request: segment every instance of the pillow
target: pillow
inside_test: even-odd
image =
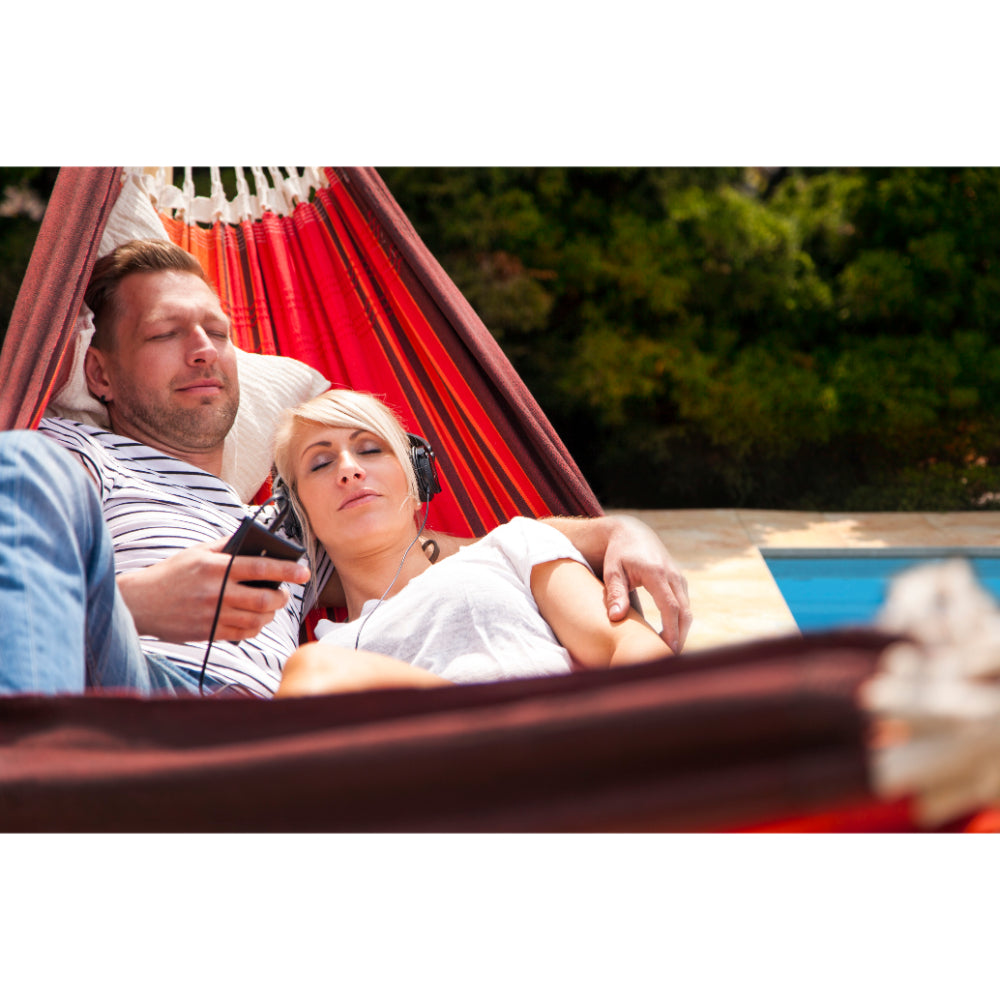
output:
[[[292,358],[251,354],[237,348],[237,368],[241,391],[241,400],[236,419],[224,445],[222,477],[234,487],[245,504],[251,500],[271,472],[271,444],[282,410],[310,399],[329,388],[331,383],[316,370]],[[94,331],[92,310],[83,304],[64,363],[69,368],[64,383],[50,401],[45,414],[79,421],[94,426],[109,428],[107,409],[90,394],[83,372],[83,360]],[[133,238],[168,238],[164,227],[143,186],[141,174],[126,174],[122,190],[109,218],[99,249],[101,256]]]
[[[109,216],[99,244],[99,257],[109,253],[116,247],[134,239],[142,238],[169,240],[168,235],[161,219],[148,194],[143,172],[127,168],[123,178],[121,190]]]
[[[272,470],[272,441],[283,411],[315,397],[330,387],[332,383],[312,367],[291,358],[248,353],[236,348],[241,395],[237,417],[224,443],[222,478],[235,487],[244,503],[249,503]]]

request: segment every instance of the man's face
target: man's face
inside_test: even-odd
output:
[[[114,431],[198,464],[197,457],[221,455],[222,443],[235,418],[240,398],[235,351],[229,337],[229,323],[212,289],[196,275],[187,272],[169,271],[131,274],[122,281],[117,292],[121,313],[113,331],[111,350],[92,351],[86,366],[91,390],[108,398]]]

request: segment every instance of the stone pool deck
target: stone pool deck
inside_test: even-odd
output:
[[[994,549],[1000,556],[1000,511],[945,513],[823,513],[733,509],[701,510],[609,510],[638,517],[654,529],[687,577],[694,619],[685,650],[693,651],[755,639],[797,633],[797,627],[762,555],[761,549],[843,550],[856,549]],[[659,616],[647,593],[638,592],[647,618],[658,626]]]

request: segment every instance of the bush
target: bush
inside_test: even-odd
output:
[[[1000,276],[993,229],[1000,203],[1000,172],[993,169],[629,170],[383,171],[389,185],[425,239],[472,301],[549,416],[604,502],[629,505],[944,509],[978,507],[997,489],[998,423],[991,410],[1000,389],[1000,354],[992,331],[1000,308]]]

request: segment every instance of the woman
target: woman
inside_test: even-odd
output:
[[[666,643],[636,612],[613,624],[605,612],[602,587],[581,555],[558,530],[527,518],[516,518],[435,565],[417,542],[424,523],[409,438],[389,409],[371,395],[345,390],[331,390],[287,413],[275,441],[275,463],[303,527],[306,543],[314,563],[322,545],[336,566],[345,594],[348,621],[317,626],[319,641],[304,645],[286,662],[279,697],[395,686],[430,686],[562,673],[574,669],[613,666],[658,658],[670,653]]]

